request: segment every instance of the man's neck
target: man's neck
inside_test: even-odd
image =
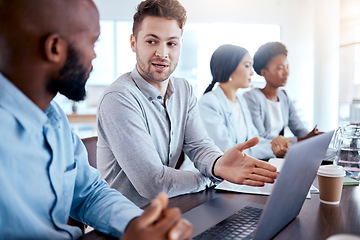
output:
[[[160,92],[164,99],[165,99],[166,91],[169,83],[169,79],[168,79],[166,80],[165,80],[161,82],[148,81],[150,85],[152,85],[154,87]]]

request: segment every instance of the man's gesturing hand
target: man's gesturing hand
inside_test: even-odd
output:
[[[246,155],[243,151],[248,148],[255,146],[259,142],[259,138],[255,137],[243,143],[235,145],[234,147],[225,152],[223,156],[218,159],[215,164],[213,169],[215,175],[220,177],[230,182],[239,184],[243,184],[253,186],[264,186],[265,183],[273,183],[275,178],[277,177],[276,168],[267,162],[261,161]]]

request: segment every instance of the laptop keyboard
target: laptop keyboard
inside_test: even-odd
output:
[[[251,207],[246,206],[239,211],[200,234],[193,238],[195,240],[215,240],[219,239],[223,240],[232,239],[243,239],[250,235],[255,229],[260,216],[263,209]]]

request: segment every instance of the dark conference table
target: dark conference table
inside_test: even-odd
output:
[[[321,240],[335,234],[346,233],[360,236],[360,186],[344,186],[343,188],[341,201],[339,205],[329,205],[320,203],[319,194],[311,194],[311,199],[306,199],[299,215],[274,237],[274,239],[294,240],[299,239],[317,239]],[[220,196],[258,203],[264,204],[269,196],[235,193],[217,190],[211,188],[197,193],[183,195],[171,198],[169,204],[170,207],[178,207],[183,213],[203,203],[216,197]],[[97,239],[114,239],[96,231],[92,231],[84,235],[82,239],[86,239],[90,240]],[[313,185],[318,186],[316,178]]]

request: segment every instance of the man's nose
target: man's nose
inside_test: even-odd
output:
[[[168,58],[168,48],[166,44],[160,44],[158,48],[157,48],[155,52],[155,56],[161,58]]]

